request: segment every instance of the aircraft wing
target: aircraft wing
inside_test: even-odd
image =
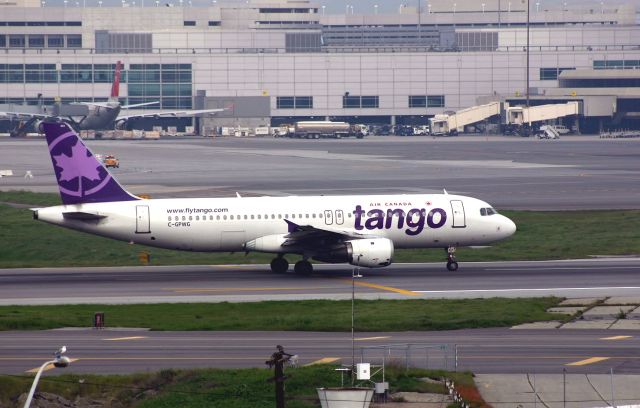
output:
[[[0,118],[6,118],[25,119],[29,118],[44,119],[53,117],[55,116],[43,113],[23,112],[18,112],[0,111]]]
[[[358,239],[369,238],[371,236],[351,230],[336,229],[328,227],[319,228],[311,225],[299,225],[288,220],[284,220],[288,223],[288,233],[286,236],[286,240],[281,246],[305,246],[309,244],[316,244],[319,242],[335,242],[344,239]]]
[[[224,109],[206,109],[202,110],[190,110],[168,111],[153,111],[132,115],[123,115],[117,117],[116,121],[125,121],[131,119],[150,117],[158,118],[163,117],[190,117],[202,114],[209,114],[224,111]]]

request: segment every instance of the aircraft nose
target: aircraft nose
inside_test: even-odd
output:
[[[515,223],[510,219],[504,216],[501,216],[502,218],[499,224],[498,228],[502,236],[503,234],[504,238],[506,238],[511,236],[515,233],[517,228]]]

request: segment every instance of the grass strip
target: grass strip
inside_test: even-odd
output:
[[[194,253],[160,249],[131,244],[69,230],[33,220],[31,211],[0,204],[0,218],[2,225],[0,232],[0,268],[86,266],[123,266],[139,264],[138,254],[142,251],[149,252],[152,265],[235,264],[239,263],[258,264],[268,263],[274,257],[269,254]],[[518,232],[510,239],[482,249],[461,248],[457,254],[460,262],[476,261],[572,259],[585,258],[591,255],[625,255],[640,254],[640,210],[574,211],[552,212],[504,211],[518,226]],[[54,205],[59,203],[58,195],[22,192],[0,192],[0,202],[24,203],[38,205]],[[446,257],[441,249],[416,249],[412,250],[396,250],[395,262],[444,262]],[[291,256],[290,261],[294,261],[296,256]]]
[[[142,327],[166,331],[314,331],[347,332],[351,327],[351,301],[306,300],[302,301],[270,301],[250,303],[224,303],[100,305],[0,306],[0,330],[36,330],[66,327],[91,327],[94,313],[98,311],[104,312],[107,327]],[[418,330],[448,330],[468,328],[505,327],[529,322],[557,320],[561,317],[545,312],[548,308],[556,306],[560,300],[552,297],[542,298],[510,299],[504,298],[478,299],[356,300],[356,331],[384,332]]]
[[[72,375],[48,376],[41,378],[38,391],[56,394],[73,401],[79,398],[105,402],[105,406],[170,408],[177,407],[258,408],[274,406],[274,384],[266,380],[274,375],[272,369],[248,369],[163,370],[155,373],[127,375]],[[292,408],[303,408],[320,407],[315,388],[340,386],[340,375],[334,371],[334,365],[293,368],[286,368],[286,406]],[[407,391],[414,392],[439,391],[425,388],[425,384],[417,378],[451,379],[457,383],[475,388],[472,373],[456,373],[439,370],[411,369],[407,370],[388,364],[385,374],[386,380],[390,382],[391,392]],[[33,377],[0,375],[0,406],[9,407],[18,406],[15,402],[20,394],[27,392]]]

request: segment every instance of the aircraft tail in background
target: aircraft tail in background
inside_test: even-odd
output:
[[[118,101],[119,93],[120,80],[121,76],[121,71],[122,65],[121,61],[117,61],[112,85],[110,97],[109,101]]]

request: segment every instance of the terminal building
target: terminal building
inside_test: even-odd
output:
[[[106,7],[101,0],[64,0],[65,7],[52,7],[44,0],[8,0],[0,4],[0,110],[19,104],[66,102],[99,102],[107,99],[116,61],[121,60],[125,67],[120,95],[124,104],[160,101],[151,109],[226,108],[214,117],[194,119],[162,119],[162,125],[182,126],[194,124],[202,133],[219,126],[257,126],[325,119],[374,124],[426,124],[429,117],[495,100],[524,104],[527,93],[527,54],[529,58],[529,95],[531,104],[579,101],[580,109],[579,125],[583,131],[596,132],[604,128],[640,128],[640,29],[633,4],[601,2],[577,6],[546,5],[543,0],[529,3],[530,49],[527,53],[527,2],[518,0],[433,0],[420,3],[420,8],[403,6],[394,13],[378,13],[376,6],[367,11],[347,7],[342,15],[325,13],[325,8],[306,0],[252,0],[241,2],[212,1],[209,7],[193,6],[189,0],[122,0],[121,7]],[[155,121],[144,118],[135,127],[151,128]]]

